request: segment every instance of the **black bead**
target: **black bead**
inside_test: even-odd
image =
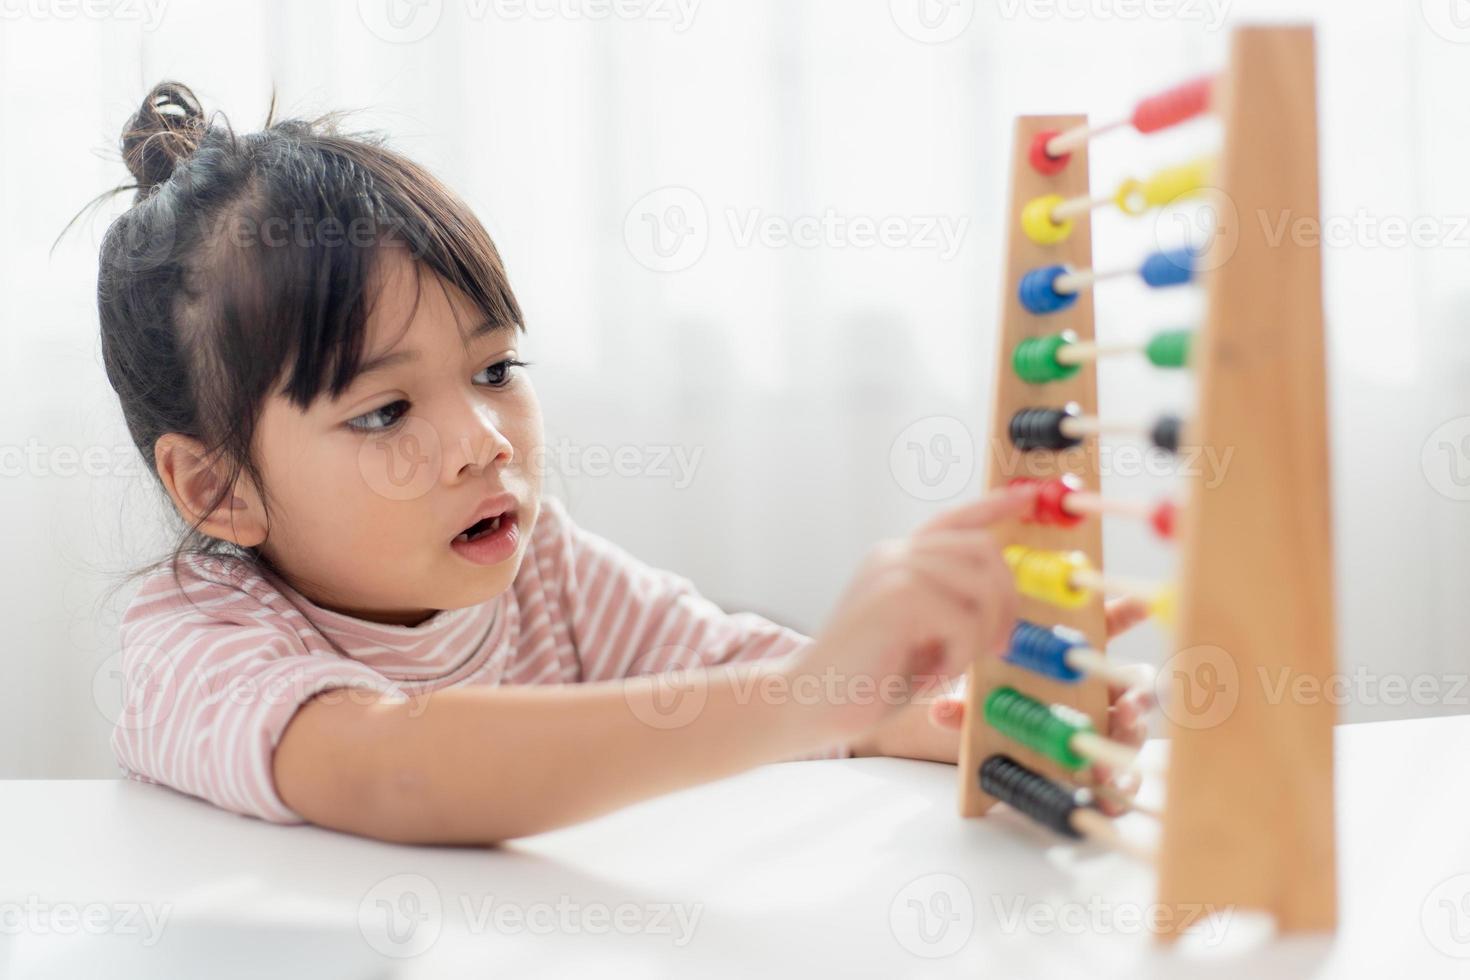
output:
[[[1070,838],[1079,838],[1083,835],[1073,827],[1070,819],[1072,814],[1080,805],[1072,792],[1003,754],[996,754],[987,758],[980,768],[979,775],[982,790],[1053,830]]]
[[[1023,451],[1038,449],[1058,450],[1070,448],[1080,444],[1081,439],[1070,437],[1062,431],[1062,422],[1068,418],[1075,417],[1075,413],[1067,409],[1049,408],[1027,408],[1016,411],[1009,423],[1009,435],[1014,446]]]
[[[1150,433],[1153,444],[1159,449],[1172,453],[1178,452],[1183,425],[1182,419],[1173,415],[1164,415],[1156,421]]]

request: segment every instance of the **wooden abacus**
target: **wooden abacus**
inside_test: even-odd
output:
[[[1269,912],[1281,931],[1332,929],[1336,922],[1333,732],[1337,714],[1331,700],[1284,697],[1266,678],[1328,680],[1336,664],[1320,256],[1316,244],[1270,234],[1280,221],[1317,222],[1318,198],[1314,38],[1310,27],[1249,27],[1235,31],[1227,70],[1141,102],[1128,123],[1147,133],[1212,110],[1222,120],[1223,142],[1213,167],[1195,162],[1097,198],[1088,189],[1087,141],[1121,123],[1089,128],[1082,116],[1022,116],[1015,121],[1007,252],[987,482],[992,490],[1024,477],[1042,482],[1035,513],[996,529],[1022,594],[1018,631],[1008,659],[980,658],[970,670],[960,759],[962,815],[979,817],[1001,797],[1024,812],[1073,836],[1117,836],[1073,789],[1092,782],[1090,764],[1127,762],[1127,747],[1107,745],[1107,683],[1098,654],[1106,645],[1103,593],[1120,586],[1103,574],[1100,513],[1128,510],[1178,534],[1178,587],[1151,593],[1161,619],[1173,619],[1172,653],[1157,695],[1166,700],[1170,743],[1158,864],[1158,900],[1165,908],[1234,907]],[[1136,269],[1151,287],[1196,282],[1206,291],[1206,314],[1195,337],[1147,345],[1150,361],[1194,370],[1197,412],[1184,426],[1165,419],[1150,432],[1155,446],[1177,450],[1179,441],[1232,453],[1218,483],[1187,475],[1180,512],[1111,505],[1100,494],[1096,360],[1115,348],[1094,345],[1092,281],[1090,210],[1113,202],[1127,211],[1166,205],[1180,194],[1207,190],[1232,207],[1205,250],[1158,253]],[[1234,702],[1202,706],[1183,696],[1213,670]]]

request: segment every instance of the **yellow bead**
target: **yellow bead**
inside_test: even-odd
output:
[[[1115,195],[1114,201],[1119,210],[1131,216],[1137,216],[1143,214],[1149,206],[1143,192],[1144,185],[1139,180],[1128,178],[1121,183]]]
[[[1119,186],[1114,201],[1124,213],[1136,216],[1151,208],[1163,207],[1182,197],[1197,193],[1207,185],[1211,175],[1213,160],[1208,157],[1185,164],[1160,170],[1144,181],[1128,179]]]
[[[1163,588],[1151,599],[1149,606],[1149,612],[1162,626],[1171,627],[1175,624],[1177,608],[1177,589],[1171,585]]]
[[[1090,566],[1086,555],[1080,552],[1061,552],[1040,550],[1021,545],[1010,545],[1003,550],[1003,556],[1014,576],[1017,589],[1022,595],[1065,608],[1077,608],[1086,604],[1091,598],[1090,590],[1073,584],[1074,573],[1088,571]]]
[[[1021,222],[1024,233],[1034,242],[1040,245],[1054,245],[1065,241],[1069,236],[1075,223],[1070,219],[1059,223],[1052,219],[1052,210],[1064,200],[1060,195],[1053,194],[1032,199],[1022,209]]]

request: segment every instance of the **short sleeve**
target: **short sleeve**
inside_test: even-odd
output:
[[[304,823],[304,819],[282,801],[273,782],[273,753],[297,708],[320,692],[341,688],[343,696],[371,700],[399,691],[393,681],[363,664],[333,653],[308,651],[297,636],[282,624],[221,621],[196,613],[156,619],[124,631],[122,660],[123,708],[112,733],[111,746],[129,778],[163,784],[226,809],[277,823]]]
[[[786,657],[812,641],[809,637],[752,612],[727,612],[701,594],[687,577],[648,565],[610,541],[577,525],[557,499],[545,498],[541,517],[549,526],[537,528],[543,542],[557,557],[560,598],[585,681],[609,680],[676,670]],[[851,755],[845,744],[798,758],[842,758]]]

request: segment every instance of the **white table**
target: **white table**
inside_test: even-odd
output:
[[[1470,767],[1470,717],[1344,727],[1338,731],[1341,925],[1336,937],[1281,940],[1242,913],[1172,950],[1155,945],[1141,919],[1152,901],[1152,873],[1122,855],[1059,841],[1011,814],[964,822],[956,816],[956,771],[951,766],[886,759],[785,763],[656,800],[586,824],[493,849],[412,847],[382,844],[306,826],[284,828],[232,815],[163,788],[111,780],[0,782],[0,977],[8,939],[12,977],[425,977],[571,974],[578,970],[642,976],[785,975],[1129,977],[1424,977],[1470,975],[1470,789],[1461,773]]]

